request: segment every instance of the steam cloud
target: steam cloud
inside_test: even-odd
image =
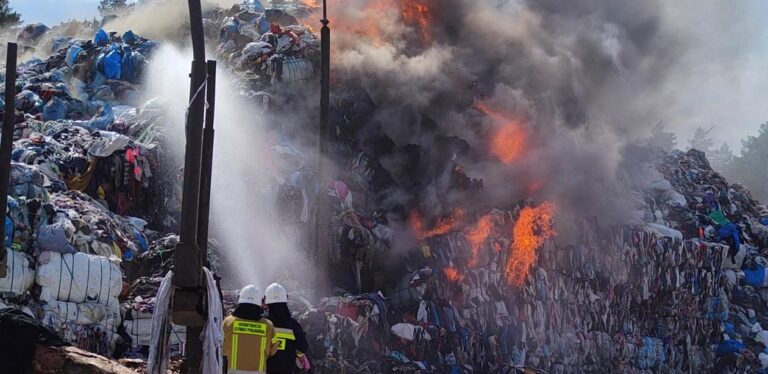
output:
[[[316,281],[301,253],[299,243],[301,236],[290,227],[285,227],[279,223],[276,207],[276,192],[272,188],[276,183],[266,165],[280,161],[265,159],[270,152],[266,140],[271,135],[266,129],[267,120],[251,105],[247,105],[229,83],[233,78],[221,67],[217,78],[216,125],[211,198],[211,236],[217,239],[224,247],[225,262],[233,272],[227,273],[226,280],[229,286],[238,287],[252,282],[263,287],[288,275],[293,279],[310,284]],[[183,160],[185,139],[184,125],[189,89],[188,69],[182,68],[188,65],[192,58],[191,50],[182,50],[170,45],[164,45],[152,58],[146,89],[148,97],[159,97],[164,100],[165,116],[163,120],[168,133],[170,154],[179,160]]]

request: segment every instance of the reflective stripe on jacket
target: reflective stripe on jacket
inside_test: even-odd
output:
[[[269,320],[262,318],[256,321],[238,318],[233,316],[227,316],[223,322],[224,338],[224,356],[226,356],[228,361],[228,369],[251,371],[265,371],[267,358],[273,355],[277,352],[277,342],[274,341],[275,335],[274,326]]]
[[[273,356],[268,359],[267,368],[267,372],[271,374],[290,374],[296,372],[297,368],[296,361],[297,357],[308,349],[308,346],[305,334],[299,323],[292,318],[276,320],[271,319],[275,327],[275,339],[278,344],[278,352]]]

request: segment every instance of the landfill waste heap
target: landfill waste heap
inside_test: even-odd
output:
[[[482,179],[469,176],[458,159],[475,151],[459,137],[434,134],[435,154],[416,144],[397,148],[380,127],[372,136],[370,124],[379,105],[359,82],[334,80],[330,122],[335,130],[329,157],[336,166],[331,181],[319,181],[309,152],[296,151],[289,137],[317,136],[309,129],[286,131],[270,145],[282,160],[273,183],[283,222],[304,229],[307,257],[328,268],[335,296],[311,295],[297,282],[284,281],[292,296],[291,309],[307,331],[314,373],[508,373],[524,367],[556,373],[595,372],[695,372],[716,371],[765,372],[768,363],[768,297],[768,209],[754,200],[744,186],[729,183],[711,168],[703,152],[638,149],[639,161],[622,166],[621,174],[634,199],[635,223],[610,225],[591,218],[578,218],[572,226],[577,234],[570,244],[555,243],[558,205],[550,200],[521,199],[501,206],[458,204],[438,215],[413,201],[393,203],[389,191],[419,188],[439,178],[450,193],[479,194],[486,188]],[[4,243],[9,275],[0,280],[0,308],[14,308],[32,317],[52,335],[77,347],[112,358],[147,358],[155,299],[161,279],[172,267],[179,213],[181,165],[169,150],[162,98],[146,100],[142,94],[149,62],[163,41],[148,40],[132,32],[107,32],[101,22],[71,22],[57,26],[27,25],[17,37],[29,53],[48,57],[22,60],[18,68],[13,158]],[[242,96],[268,115],[295,108],[317,85],[319,40],[305,23],[315,6],[289,1],[268,9],[257,4],[208,11],[205,21],[207,37]],[[514,141],[522,130],[508,125],[490,141],[488,149],[498,163],[513,164],[527,146]],[[319,225],[330,232],[330,253],[318,253],[311,242],[312,217],[320,205],[331,207],[333,220]],[[506,121],[506,115],[478,100],[468,106],[476,117]],[[226,251],[213,239],[209,255],[214,271],[227,269]],[[175,325],[170,340],[175,355],[183,355],[186,329]],[[421,131],[437,131],[438,125],[425,116],[418,121]],[[399,175],[390,168],[393,152],[408,169]],[[419,26],[418,9],[408,9],[403,15]],[[225,291],[226,306],[231,309],[238,295]]]

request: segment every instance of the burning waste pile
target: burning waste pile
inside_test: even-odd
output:
[[[418,215],[411,216],[412,227],[421,244],[404,258],[407,270],[391,290],[326,299],[302,315],[316,360],[314,365],[322,372],[389,372],[393,371],[488,372],[505,363],[545,369],[551,372],[641,372],[651,370],[689,371],[724,370],[729,367],[747,371],[762,371],[768,363],[768,333],[761,327],[768,323],[768,283],[765,278],[768,210],[754,201],[742,186],[729,184],[710,168],[701,151],[654,154],[651,160],[626,170],[639,188],[640,206],[637,224],[600,227],[594,220],[577,220],[579,238],[566,246],[555,245],[549,240],[554,209],[548,202],[535,207],[524,204],[511,211],[496,210],[471,221],[460,211],[425,231]],[[339,239],[350,275],[360,268],[372,272],[364,276],[375,278],[381,274],[367,266],[376,248],[386,247],[381,224],[365,218],[350,220],[346,212]]]
[[[660,16],[653,5],[637,5],[631,15],[608,6],[593,15],[586,0],[563,12],[549,2],[390,0],[343,0],[329,15],[333,29],[330,179],[321,181],[314,168],[318,41],[308,23],[317,18],[315,3],[272,1],[267,8],[257,2],[206,11],[207,44],[224,63],[242,97],[264,110],[268,157],[254,162],[269,175],[270,184],[257,189],[273,191],[282,223],[302,233],[304,251],[331,286],[309,286],[297,271],[285,271],[292,309],[306,331],[313,370],[320,373],[436,372],[455,373],[513,372],[524,366],[556,373],[738,370],[753,372],[768,368],[768,277],[768,212],[742,186],[726,182],[697,150],[668,152],[622,146],[613,123],[645,124],[643,105],[616,111],[616,102],[648,87],[624,88],[624,81],[658,82],[669,57],[663,53],[665,36],[653,26]],[[66,37],[45,37],[61,28],[30,27],[23,39],[39,41],[34,52],[51,51],[46,59],[31,59],[20,64],[12,171],[5,240],[10,275],[0,280],[1,303],[21,309],[74,345],[112,357],[146,357],[159,281],[171,269],[179,211],[179,156],[168,144],[170,131],[162,99],[144,99],[146,73],[159,44],[128,31],[105,33],[119,18],[106,25],[80,23],[67,25]],[[309,239],[315,213],[324,206],[331,208],[331,219],[318,225],[330,236],[318,247]],[[260,269],[274,267],[269,256],[260,264],[254,255],[227,259]],[[184,354],[184,327],[173,326],[173,353]],[[232,255],[212,244],[211,262]],[[237,296],[226,290],[224,303],[230,309]]]

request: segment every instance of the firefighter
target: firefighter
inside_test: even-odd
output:
[[[261,316],[264,312],[262,306],[263,294],[255,285],[247,285],[241,290],[237,306],[231,315],[226,317],[223,322],[224,338],[224,354],[227,367],[227,373],[266,373],[267,359],[277,352],[277,343],[275,339],[275,330],[272,322]]]
[[[292,317],[287,305],[288,297],[285,288],[281,285],[277,283],[273,283],[266,288],[265,293],[265,302],[267,306],[269,314],[268,318],[275,325],[275,337],[278,348],[278,352],[273,357],[269,358],[267,365],[267,372],[271,374],[288,374],[296,372],[300,369],[305,370],[309,370],[309,363],[305,354],[308,348],[308,343],[304,332],[300,324]],[[300,363],[301,367],[296,363]]]

